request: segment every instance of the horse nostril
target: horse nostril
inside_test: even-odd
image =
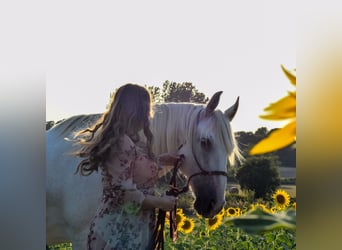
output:
[[[209,217],[211,213],[212,214],[213,214],[213,210],[215,207],[216,203],[216,199],[213,198],[209,200],[196,199],[194,206],[198,213],[205,217]]]
[[[209,211],[210,211],[215,207],[216,201],[215,199],[211,199],[209,203],[208,210]]]

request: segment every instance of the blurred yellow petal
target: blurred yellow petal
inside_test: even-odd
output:
[[[288,112],[286,115],[285,113],[281,115],[277,114],[273,114],[260,116],[260,118],[271,120],[283,120],[293,118],[293,113]]]
[[[271,104],[263,110],[268,111],[275,111],[290,108],[288,107],[294,108],[292,107],[296,107],[296,100],[295,95],[289,95],[280,99],[276,102]]]
[[[259,142],[250,150],[249,154],[252,155],[268,153],[285,147],[295,142],[296,138],[296,120],[294,120],[281,129],[278,129],[274,131],[267,137]]]
[[[285,147],[295,142],[296,140],[296,90],[292,91],[288,91],[288,95],[271,104],[264,109],[265,114],[258,117],[263,119],[274,120],[284,120],[291,119],[292,121],[284,127],[280,129],[273,131],[270,135],[259,142],[250,150],[249,154],[251,155],[262,154],[272,152]],[[286,69],[282,64],[281,67],[286,76],[293,85],[296,86],[296,71],[295,69],[291,71]]]
[[[296,98],[296,91],[291,92],[290,90],[288,93],[288,94],[294,98]]]
[[[287,70],[282,64],[281,67],[283,71],[289,80],[293,85],[296,85],[296,75],[295,70],[291,71]]]
[[[272,120],[280,120],[292,118],[296,117],[296,100],[295,95],[289,95],[287,96],[282,98],[276,102],[271,104],[263,110],[268,112],[270,114],[261,115],[260,118]]]

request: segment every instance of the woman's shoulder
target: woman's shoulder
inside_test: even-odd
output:
[[[122,151],[126,152],[133,149],[138,153],[136,154],[142,155],[140,154],[146,155],[147,153],[147,147],[146,142],[141,141],[135,142],[126,134],[122,136],[122,148],[121,146]]]
[[[135,145],[131,138],[126,134],[124,134],[121,139],[122,143],[121,144],[121,148],[123,151],[132,150],[130,149],[135,148]]]

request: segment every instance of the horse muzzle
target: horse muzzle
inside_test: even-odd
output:
[[[196,198],[196,200],[194,204],[194,207],[198,213],[199,214],[204,217],[207,218],[212,218],[222,210],[224,204],[224,200],[223,202],[218,202],[216,198],[205,199],[201,199],[200,197],[198,198]]]

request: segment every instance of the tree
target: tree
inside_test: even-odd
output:
[[[268,134],[269,133],[266,127],[262,127],[258,128],[255,132],[255,136],[259,139],[262,139],[266,137]]]
[[[266,156],[254,156],[246,159],[244,163],[237,171],[236,179],[237,179],[242,189],[247,190],[251,190],[255,191],[255,198],[260,198],[267,197],[267,195],[272,194],[280,185],[279,163],[276,157]]]
[[[245,131],[236,132],[236,137],[240,148],[244,157],[248,157],[248,153],[251,148],[259,141],[266,137],[268,134],[269,133],[266,127],[260,127],[254,132],[256,133],[250,132],[243,132]]]
[[[205,96],[206,95],[198,91],[196,87],[190,82],[177,83],[175,82],[165,81],[163,84],[162,90],[162,94],[161,95],[165,103],[166,102],[185,102],[202,103],[206,103],[209,99],[209,98]]]
[[[240,131],[236,132],[235,134],[238,144],[243,156],[246,158],[250,157],[249,156],[249,150],[257,143],[261,140],[265,138],[276,129],[271,129],[270,131],[265,127],[259,127],[254,133],[249,131],[250,132]],[[267,156],[278,156],[278,159],[280,163],[281,167],[296,167],[296,149],[291,145],[289,146],[284,148],[277,151],[265,154]]]
[[[147,88],[151,94],[152,98],[152,102],[155,103],[162,103],[164,100],[162,96],[162,95],[161,91],[159,87],[151,86],[146,86],[145,84],[145,88]]]
[[[279,158],[280,163],[281,161],[281,166],[284,167],[296,167],[296,149],[294,146],[294,144],[292,144],[275,152],[275,153]]]
[[[256,138],[254,133],[249,131],[248,132],[242,131],[240,131],[235,133],[236,138],[238,143],[238,145],[242,153],[242,154],[245,158],[248,157],[248,150],[257,142],[257,138]]]
[[[198,91],[196,87],[190,82],[177,83],[166,80],[163,84],[162,89],[160,87],[143,85],[148,89],[151,95],[153,103],[174,102],[186,102],[201,103],[205,103],[210,99],[203,93]],[[116,88],[115,91],[110,93],[110,101],[106,106],[107,110],[114,97],[114,95],[117,90]]]

